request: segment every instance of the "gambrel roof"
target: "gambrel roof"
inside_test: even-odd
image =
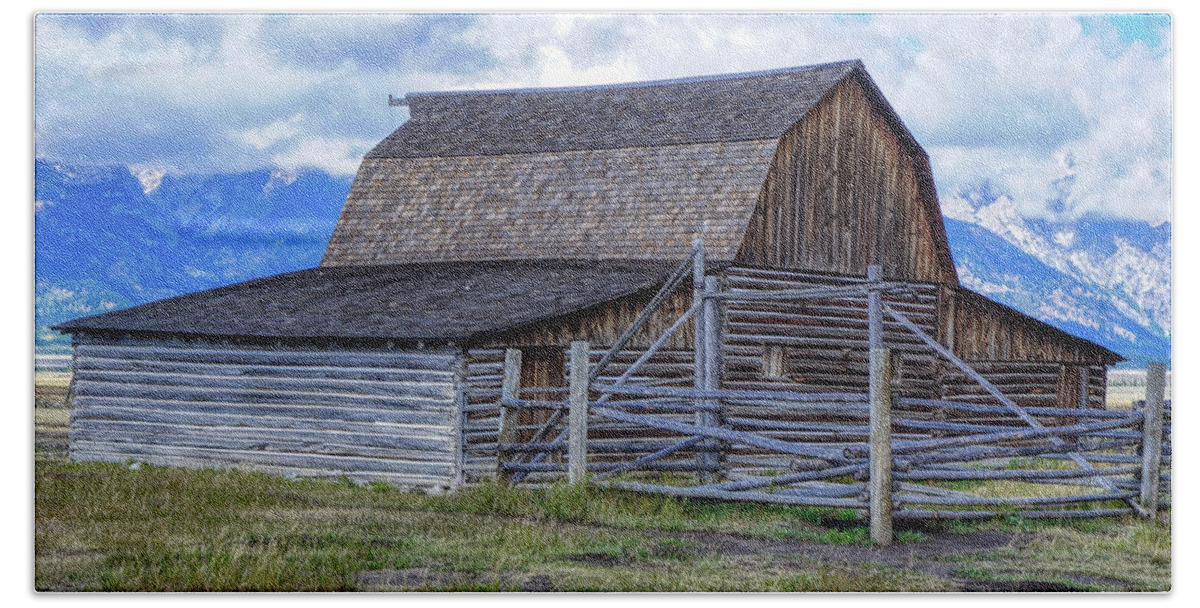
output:
[[[905,144],[925,156],[871,80],[858,60],[766,72],[608,86],[498,91],[408,94],[412,117],[371,151],[361,165],[322,262],[322,266],[503,259],[681,259],[695,237],[702,237],[712,260],[734,260],[782,136],[844,79],[857,78]],[[941,218],[934,199],[930,217]]]

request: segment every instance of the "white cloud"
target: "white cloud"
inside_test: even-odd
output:
[[[338,139],[331,139],[319,137],[309,137],[297,141],[294,146],[273,156],[271,160],[274,166],[287,170],[319,169],[334,175],[351,175],[355,172],[362,157],[376,142],[370,140]]]

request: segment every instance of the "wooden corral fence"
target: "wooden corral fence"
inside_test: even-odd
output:
[[[845,286],[766,290],[723,288],[715,277],[705,276],[703,247],[700,243],[613,348],[594,353],[585,342],[572,342],[567,358],[566,387],[521,389],[522,352],[511,348],[503,354],[495,467],[498,478],[511,483],[567,478],[572,483],[590,482],[626,490],[695,498],[849,508],[870,519],[872,539],[878,544],[891,543],[893,518],[988,518],[1009,514],[1030,518],[1110,516],[1133,512],[1151,518],[1163,504],[1161,488],[1169,487],[1170,421],[1163,419],[1162,364],[1153,364],[1145,407],[1127,411],[1017,405],[972,367],[940,344],[886,296],[915,295],[906,284],[882,281],[879,267],[870,267],[866,281]],[[867,392],[816,392],[731,388],[722,382],[722,316],[729,308],[756,302],[841,301],[866,300],[869,348]],[[890,348],[893,327],[902,327],[908,340],[932,351],[984,389],[992,402],[966,402],[892,394],[894,365],[903,352]],[[691,266],[695,303],[646,350],[636,354],[623,349],[656,305],[680,287]],[[681,374],[678,352],[659,357],[659,350],[686,323],[693,323],[696,338],[690,374]],[[1004,495],[983,495],[969,491],[985,482],[1008,481]],[[540,424],[522,424],[521,411],[547,411]],[[486,411],[482,403],[467,413]]]

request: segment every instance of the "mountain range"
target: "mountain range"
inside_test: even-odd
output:
[[[292,172],[263,170],[237,174],[190,176],[145,172],[135,175],[128,169],[116,167],[71,167],[37,160],[35,166],[35,342],[38,347],[66,346],[67,339],[47,327],[65,320],[258,277],[317,266],[349,190],[350,179],[333,177],[319,171]]]
[[[1024,218],[1011,199],[984,186],[943,198],[944,220],[959,279],[964,286],[1061,329],[1107,347],[1129,359],[1125,367],[1144,367],[1149,360],[1171,361],[1171,222],[1155,226],[1139,221],[1086,215],[1072,219]]]
[[[68,340],[48,327],[65,320],[258,277],[312,267],[318,264],[350,188],[350,179],[315,171],[264,170],[235,174],[184,176],[152,171],[133,172],[123,167],[76,167],[35,160],[35,345],[42,350],[65,350]],[[1136,221],[1086,216],[1068,221],[1022,218],[1011,200],[985,187],[943,196],[946,230],[962,285],[1069,332],[1108,347],[1130,359],[1128,366],[1139,367],[1149,360],[1169,361],[1171,326],[1171,223],[1154,226]]]

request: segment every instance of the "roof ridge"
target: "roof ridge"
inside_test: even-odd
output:
[[[494,95],[569,92],[609,90],[627,88],[635,88],[722,81],[807,72],[819,69],[828,69],[838,67],[865,67],[861,59],[854,59],[825,63],[747,72],[714,74],[677,78],[594,85],[577,85],[557,87],[527,87],[507,89],[472,89],[452,91],[419,91],[406,93],[403,99],[439,97],[464,97]]]

